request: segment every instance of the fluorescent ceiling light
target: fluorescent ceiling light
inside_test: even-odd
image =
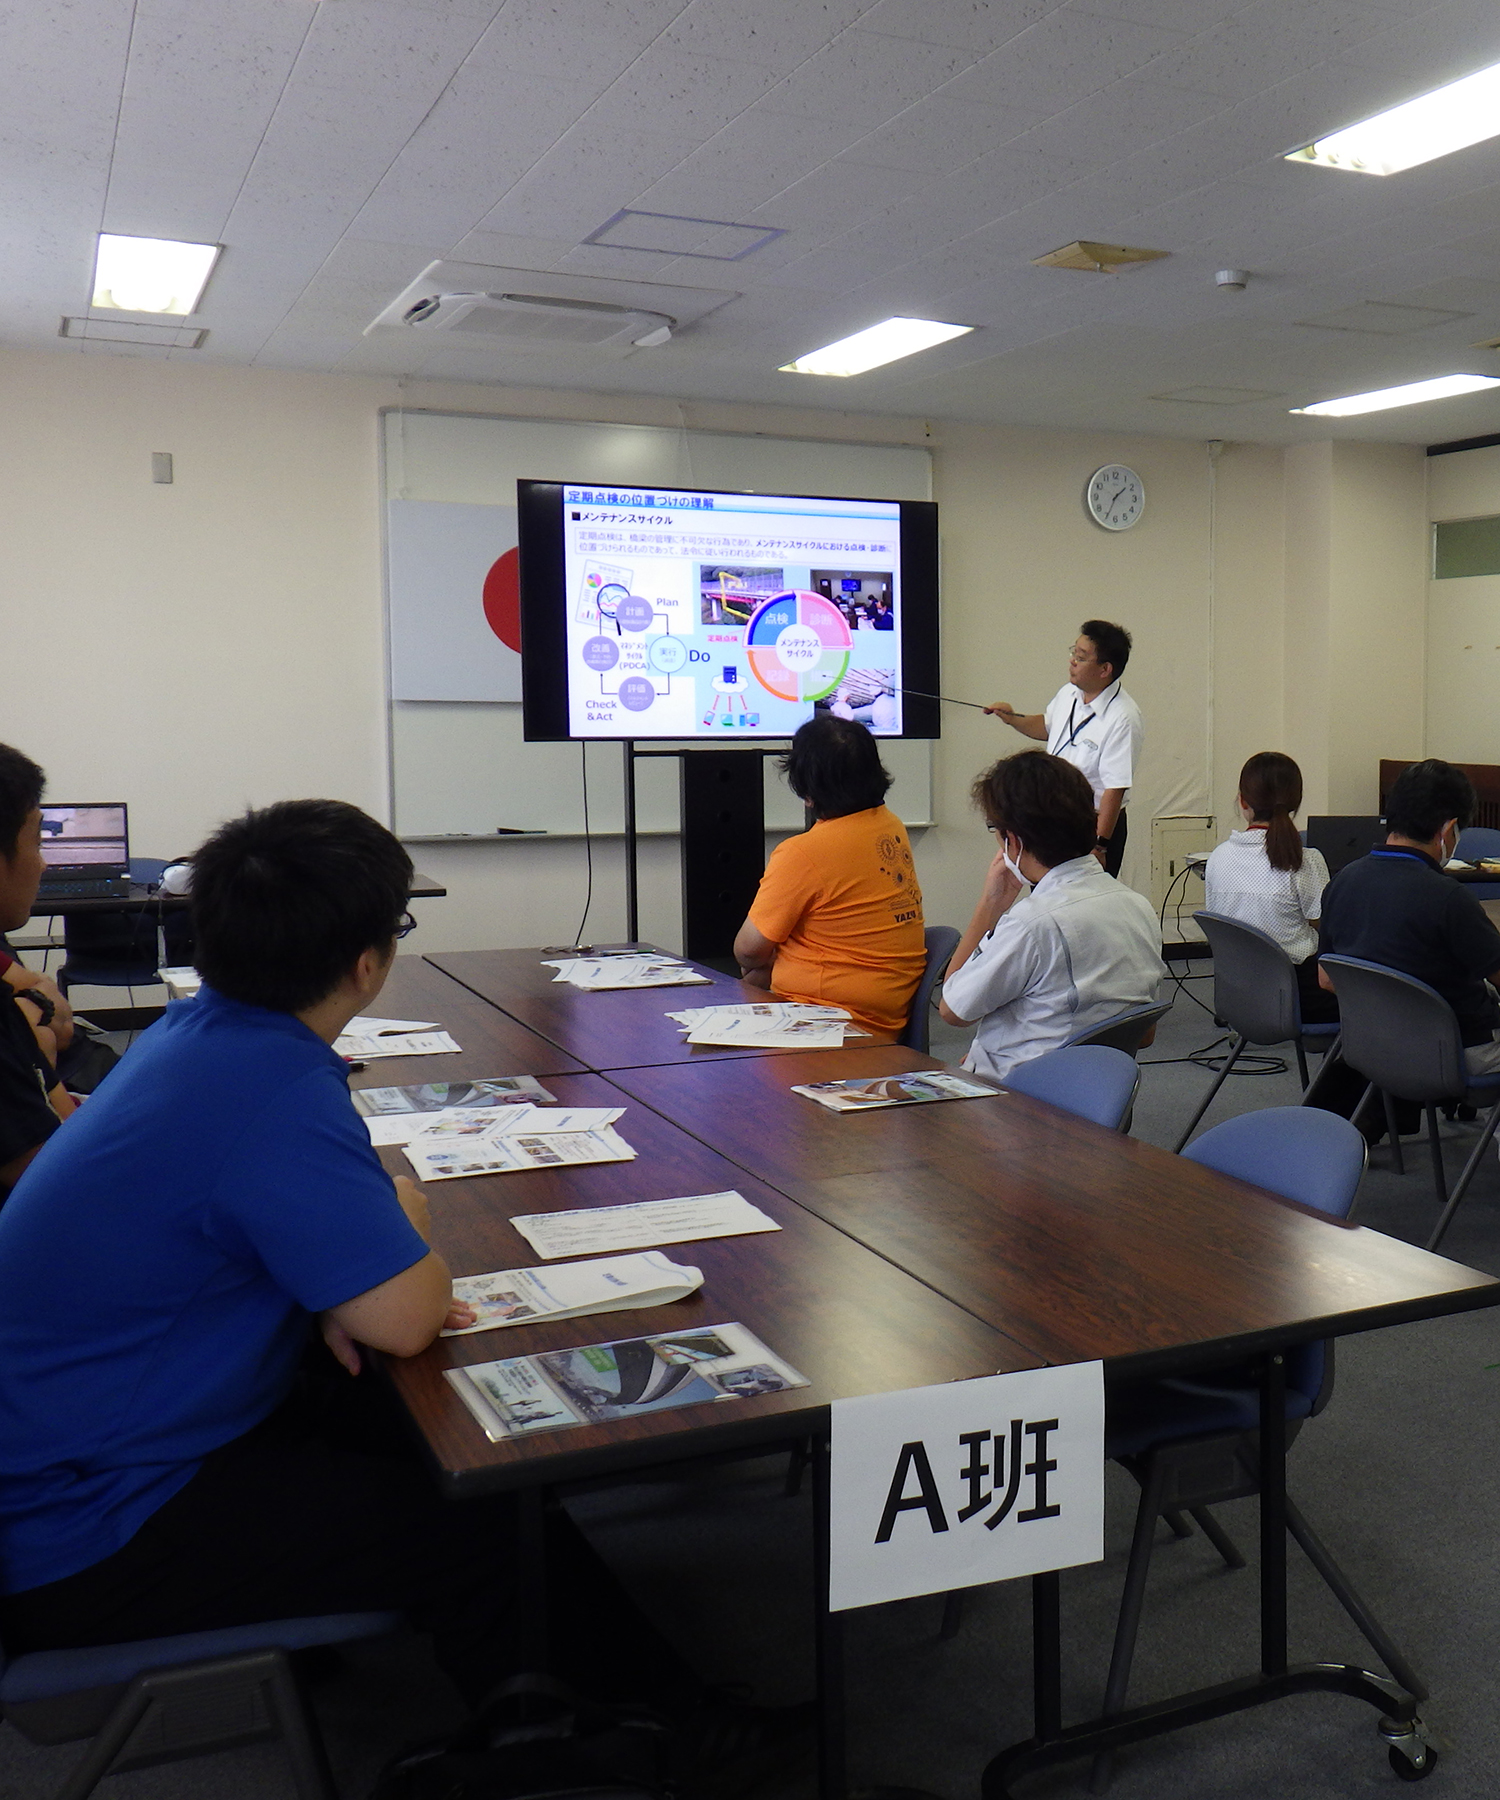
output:
[[[971,326],[895,316],[781,366],[782,372],[847,377],[880,366],[971,332]]]
[[[187,315],[193,312],[219,252],[219,246],[131,236],[99,234],[91,306],[143,313]]]
[[[1293,414],[1334,417],[1344,417],[1368,413],[1455,396],[1500,386],[1500,378],[1473,374],[1453,374],[1379,390],[1323,401],[1301,408],[1290,409]]]
[[[1288,153],[1286,159],[1381,176],[1391,175],[1500,135],[1500,67],[1499,63]]]

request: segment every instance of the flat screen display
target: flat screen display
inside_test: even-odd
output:
[[[936,510],[932,503],[521,481],[518,490],[524,712],[526,738],[714,740],[787,737],[819,710],[858,720],[881,736],[936,737],[937,619]]]
[[[44,864],[48,870],[85,869],[99,873],[124,870],[128,863],[127,806],[123,803],[92,803],[84,804],[44,804],[41,808],[41,850]]]

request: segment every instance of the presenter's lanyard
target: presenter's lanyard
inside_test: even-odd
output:
[[[1075,722],[1077,702],[1075,698],[1070,707],[1069,724],[1070,729],[1053,754],[1060,754],[1073,746],[1079,731],[1093,721],[1095,715],[1090,711],[1082,720]]]
[[[1096,715],[1091,711],[1082,719],[1075,723],[1077,703],[1076,697],[1070,706],[1069,727],[1068,733],[1050,753],[1059,756],[1072,747],[1079,732],[1086,726],[1093,721]],[[1118,695],[1118,689],[1106,705],[1105,711]]]

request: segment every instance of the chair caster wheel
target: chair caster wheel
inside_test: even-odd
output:
[[[1388,1759],[1392,1770],[1399,1779],[1408,1782],[1422,1781],[1430,1775],[1438,1762],[1438,1753],[1419,1739],[1409,1740],[1410,1747],[1392,1745],[1388,1751]]]

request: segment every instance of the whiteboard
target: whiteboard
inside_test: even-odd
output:
[[[473,507],[513,507],[516,479],[650,483],[875,498],[928,499],[931,491],[931,457],[925,449],[699,432],[672,428],[512,419],[394,408],[383,412],[384,500],[450,504],[459,523]],[[386,538],[389,734],[393,826],[400,837],[489,837],[500,827],[576,835],[585,829],[580,745],[524,742],[518,702],[400,699],[390,671],[411,667],[412,624],[409,608],[395,621],[391,606],[391,543]],[[910,825],[931,818],[931,748],[924,740],[882,740],[880,753],[895,778],[888,804]],[[588,827],[597,833],[623,830],[622,749],[597,743],[588,749]],[[642,831],[672,832],[678,829],[678,762],[654,758],[637,764],[638,824]],[[798,829],[803,821],[802,809],[766,758],[767,829]]]

